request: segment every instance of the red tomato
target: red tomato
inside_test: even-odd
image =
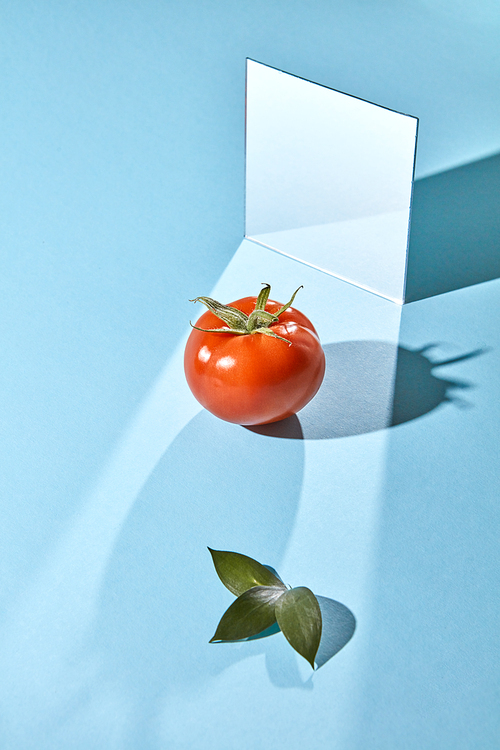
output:
[[[308,318],[296,309],[290,307],[280,314],[279,319],[268,326],[269,332],[283,338],[276,338],[271,335],[246,333],[218,332],[202,331],[198,328],[220,330],[224,323],[209,310],[202,315],[190,335],[185,350],[184,365],[187,382],[197,400],[209,411],[221,419],[243,425],[260,425],[281,420],[294,414],[305,406],[316,394],[323,380],[325,369],[325,357],[316,330]],[[256,306],[257,297],[247,297],[231,303],[231,307],[250,315]],[[277,302],[268,299],[263,309],[268,313],[276,314],[283,306]]]

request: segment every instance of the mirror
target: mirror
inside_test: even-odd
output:
[[[249,239],[400,304],[404,303],[404,296],[410,212],[418,120],[248,59],[246,89],[246,185],[245,236]]]

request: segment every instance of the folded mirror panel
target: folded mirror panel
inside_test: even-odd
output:
[[[417,119],[305,80],[254,61],[247,60],[246,154],[246,192],[245,237],[351,283],[399,303],[403,303],[417,127]]]

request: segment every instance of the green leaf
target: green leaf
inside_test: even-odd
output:
[[[225,323],[232,329],[247,333],[247,326],[248,316],[244,313],[236,308],[230,306],[224,305],[213,299],[208,297],[197,297],[191,302],[201,302],[215,315]]]
[[[238,597],[222,616],[216,631],[210,642],[219,641],[232,641],[244,639],[258,634],[267,629],[276,622],[275,604],[286,590],[281,587],[255,586]]]
[[[270,325],[270,324],[279,320],[276,316],[266,311],[262,310],[254,310],[249,316],[247,326],[248,331],[250,332],[257,328],[262,327],[266,327]]]
[[[287,339],[276,334],[270,330],[266,328],[258,328],[250,332],[253,334],[264,334],[270,337],[273,337],[281,340],[288,344],[290,347],[293,343]]]
[[[195,325],[190,321],[190,326],[194,329],[205,332],[224,333],[228,333],[236,335],[243,335],[247,334],[247,331],[232,329],[228,327],[208,329],[199,327]]]
[[[248,315],[237,308],[229,305],[224,305],[212,298],[203,296],[197,297],[191,302],[201,302],[228,327],[229,331],[224,328],[213,328],[207,329],[196,326],[191,323],[192,327],[201,331],[219,333],[229,333],[245,334],[262,333],[280,339],[290,345],[290,341],[269,330],[270,325],[279,321],[279,316],[291,306],[297,293],[301,287],[296,290],[287,304],[283,305],[277,312],[273,314],[265,310],[271,288],[269,284],[264,284],[264,288],[260,292],[256,300],[255,309]]]
[[[305,587],[298,587],[285,592],[276,603],[275,609],[278,625],[292,647],[309,662],[314,670],[314,660],[320,643],[322,628],[322,620],[320,608],[317,600],[312,591]]]
[[[233,552],[213,550],[209,548],[216,571],[223,584],[234,594],[238,596],[255,586],[276,587],[286,591],[286,587],[280,579],[265,567],[255,560],[245,555]]]
[[[279,316],[292,305],[296,295],[301,288],[303,288],[303,284],[296,289],[288,303],[282,306],[274,315]]]
[[[256,303],[255,310],[265,310],[266,305],[270,294],[271,286],[267,283],[263,285],[264,287],[260,292],[257,299]]]

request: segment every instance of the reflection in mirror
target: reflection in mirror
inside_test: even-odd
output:
[[[247,60],[246,161],[246,200],[245,237],[398,303],[404,302],[407,249],[417,127],[417,119],[304,80],[251,60]]]

